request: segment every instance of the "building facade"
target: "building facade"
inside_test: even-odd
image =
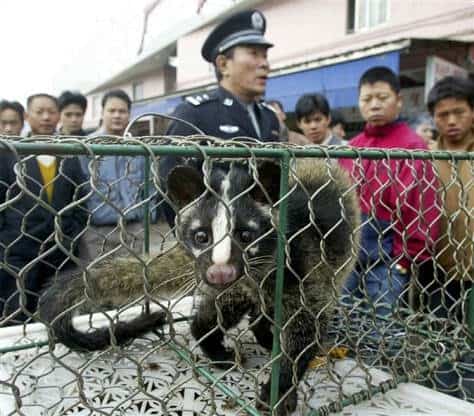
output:
[[[148,112],[170,113],[185,96],[214,88],[215,81],[213,68],[201,58],[200,51],[204,39],[216,24],[231,13],[241,9],[254,7],[263,11],[267,18],[267,38],[276,45],[268,52],[272,71],[268,82],[267,97],[281,100],[287,112],[291,113],[299,96],[308,92],[320,92],[327,96],[332,107],[342,109],[349,121],[356,124],[361,121],[357,107],[357,83],[362,72],[375,65],[389,66],[400,75],[406,114],[424,110],[425,90],[439,77],[453,72],[467,77],[474,74],[474,3],[470,0],[326,0],[233,0],[225,9],[213,14],[200,14],[180,25],[171,33],[164,34],[155,45],[149,45],[149,53],[87,93],[91,105],[85,120],[89,128],[100,119],[100,100],[104,92],[112,88],[124,88],[133,98],[132,116],[136,116]],[[159,7],[154,12],[159,13]]]

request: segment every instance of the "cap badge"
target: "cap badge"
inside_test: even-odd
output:
[[[251,17],[251,21],[253,28],[260,31],[263,30],[264,22],[262,15],[258,12],[254,12]]]

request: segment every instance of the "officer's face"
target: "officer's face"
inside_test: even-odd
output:
[[[266,85],[269,72],[269,65],[267,57],[267,46],[257,45],[244,45],[234,47],[234,52],[229,59],[220,54],[217,59],[217,64],[223,77],[221,85],[242,100],[249,102],[254,100],[265,93]]]
[[[122,135],[129,121],[129,112],[127,103],[123,100],[117,97],[112,97],[106,100],[102,113],[103,125],[106,133],[114,135]]]

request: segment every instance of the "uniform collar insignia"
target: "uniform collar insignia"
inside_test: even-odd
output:
[[[200,105],[202,100],[199,100],[197,96],[189,96],[185,98],[186,101],[191,104],[195,106],[199,106]]]
[[[226,106],[232,106],[233,104],[233,99],[228,97],[224,99],[223,104]]]

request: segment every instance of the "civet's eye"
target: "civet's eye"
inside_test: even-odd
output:
[[[194,235],[194,242],[200,245],[205,245],[209,243],[209,234],[205,231],[201,230],[197,230]]]
[[[253,232],[246,230],[240,230],[238,234],[238,239],[239,237],[240,241],[247,244],[252,242],[254,238],[253,237]]]

